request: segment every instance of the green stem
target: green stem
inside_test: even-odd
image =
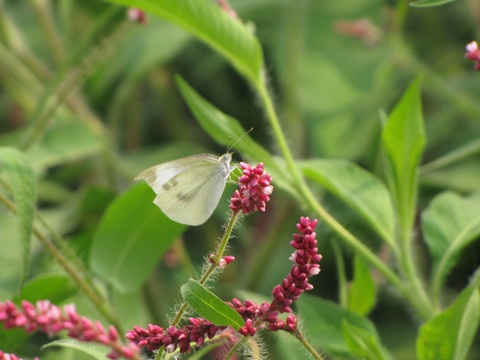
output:
[[[395,30],[397,33],[401,33],[408,13],[409,7],[409,0],[397,0],[395,11],[394,20],[394,24]]]
[[[420,171],[421,174],[427,173],[449,165],[454,164],[467,157],[480,153],[480,139],[476,139],[460,147],[435,160],[421,166]]]
[[[229,360],[236,352],[238,348],[246,342],[249,337],[250,336],[244,336],[233,346],[225,357],[224,360]]]
[[[298,329],[297,327],[292,334],[294,335],[305,348],[315,359],[319,360],[323,360],[322,356],[319,354],[318,353],[313,347],[304,337]]]
[[[33,233],[45,247],[56,261],[60,264],[78,286],[82,292],[86,295],[99,311],[120,333],[124,333],[121,324],[111,310],[107,303],[97,294],[96,290],[83,279],[71,265],[68,260],[47,237],[41,231],[37,226],[33,226]],[[17,214],[17,210],[15,204],[2,193],[0,193],[0,202],[4,203],[13,213]]]
[[[266,114],[278,143],[280,149],[285,159],[288,170],[293,178],[305,203],[344,241],[388,279],[394,286],[402,292],[413,306],[424,319],[428,319],[433,313],[433,308],[428,300],[419,280],[415,275],[414,267],[410,263],[412,258],[408,258],[404,268],[413,288],[409,285],[404,284],[398,275],[393,271],[375,254],[357,238],[347,230],[334,218],[330,215],[316,199],[307,185],[295,163],[282,130],[271,99],[266,88],[264,78],[263,81],[256,84],[259,95],[265,107]],[[413,289],[416,293],[411,293]]]
[[[232,212],[232,216],[231,216],[221,241],[218,246],[215,252],[218,259],[222,257],[225,250],[227,246],[235,224],[241,212],[237,211],[238,212]],[[218,264],[214,263],[209,265],[209,266],[199,280],[199,283],[203,285],[206,283],[214,271],[218,269]],[[183,302],[180,307],[175,316],[171,324],[171,325],[176,326],[180,321],[183,315],[189,306],[187,302]],[[155,360],[160,360],[164,352],[164,347],[161,347],[157,353]]]
[[[435,312],[433,305],[427,294],[413,262],[413,256],[411,246],[410,236],[408,234],[408,238],[404,238],[402,239],[400,248],[401,252],[398,259],[402,271],[407,281],[403,288],[403,294],[417,311],[420,316],[426,321],[433,317]]]
[[[65,58],[65,54],[62,42],[60,35],[55,26],[55,22],[52,16],[51,10],[49,6],[50,2],[43,0],[30,0],[30,3],[35,12],[40,23],[40,26],[44,33],[46,40],[47,45],[49,46],[54,60],[56,64],[60,64]]]
[[[267,116],[276,138],[280,149],[285,159],[288,170],[292,176],[304,201],[325,223],[349,245],[353,248],[370,263],[374,266],[400,290],[403,286],[399,277],[382,262],[378,256],[377,256],[358,239],[333,218],[317,201],[305,182],[302,175],[296,165],[280,125],[270,97],[265,87],[264,82],[257,87],[259,94],[266,110]]]

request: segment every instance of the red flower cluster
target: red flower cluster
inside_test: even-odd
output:
[[[273,331],[279,330],[283,330],[291,332],[295,330],[296,326],[296,319],[292,312],[290,305],[297,299],[301,293],[313,289],[312,285],[307,282],[310,277],[319,273],[320,269],[319,263],[322,257],[318,252],[316,236],[314,229],[317,223],[316,219],[312,221],[308,218],[301,217],[297,228],[300,234],[294,234],[294,239],[290,243],[296,250],[289,259],[296,263],[292,268],[289,274],[282,282],[282,284],[275,286],[272,292],[274,299],[271,304],[265,303],[259,306],[248,300],[243,304],[237,299],[233,299],[232,307],[237,310],[244,319],[251,320],[256,320],[250,325],[253,326],[258,323],[262,326],[260,321],[265,321],[269,323],[268,328]],[[278,313],[285,313],[289,313],[285,322],[278,318]],[[255,331],[247,327],[249,334]]]
[[[210,339],[220,332],[227,328],[224,326],[217,326],[205,319],[189,318],[190,325],[185,325],[183,329],[179,329],[174,326],[170,326],[166,331],[160,326],[150,324],[147,330],[138,326],[134,327],[134,330],[130,330],[126,335],[127,338],[135,343],[140,347],[146,346],[149,351],[156,350],[164,346],[167,352],[174,352],[178,346],[180,353],[188,352],[191,348],[190,343],[194,341],[197,346],[201,346],[204,342],[206,337]]]
[[[465,57],[475,62],[475,70],[479,71],[480,69],[480,52],[478,44],[476,41],[472,41],[466,45],[466,52]]]
[[[134,343],[130,343],[129,346],[123,346],[118,340],[118,334],[115,328],[111,325],[107,333],[99,321],[94,322],[83,316],[77,315],[74,304],[66,305],[64,308],[65,316],[59,308],[46,300],[38,301],[35,305],[27,301],[22,301],[22,309],[18,308],[15,304],[10,301],[4,303],[0,303],[0,322],[4,322],[5,329],[14,328],[24,328],[25,332],[32,332],[38,330],[52,336],[63,330],[68,330],[68,336],[86,342],[97,342],[109,346],[112,350],[107,356],[111,359],[117,359],[121,357],[129,359],[138,359],[139,348]]]
[[[297,321],[290,306],[303,292],[313,289],[312,285],[307,282],[310,277],[319,273],[320,269],[319,263],[322,257],[318,252],[316,236],[314,231],[317,221],[302,217],[297,227],[299,234],[294,234],[294,240],[289,243],[296,249],[290,258],[295,263],[286,279],[283,280],[281,285],[277,285],[273,290],[274,299],[270,304],[266,302],[260,305],[248,300],[243,303],[235,298],[227,304],[237,311],[245,321],[244,326],[238,330],[243,336],[253,336],[259,329],[267,327],[270,331],[284,330],[292,333],[296,328]],[[173,352],[178,348],[181,353],[191,350],[190,342],[195,342],[197,346],[202,345],[206,338],[210,339],[221,333],[232,342],[236,341],[233,335],[233,330],[224,326],[217,326],[204,319],[190,318],[190,324],[180,329],[173,326],[165,330],[161,327],[156,325],[149,325],[147,330],[137,326],[127,333],[126,337],[141,347],[147,346],[148,351],[156,350],[164,346],[167,352]],[[289,313],[285,321],[281,320],[278,315],[285,312]]]
[[[231,199],[230,207],[234,212],[241,211],[246,214],[259,210],[265,212],[266,202],[270,201],[269,197],[273,191],[273,187],[271,184],[272,179],[270,175],[264,171],[264,167],[263,163],[259,163],[256,167],[252,167],[248,164],[242,161],[240,164],[243,170],[243,175],[239,178],[240,190],[235,191]]]

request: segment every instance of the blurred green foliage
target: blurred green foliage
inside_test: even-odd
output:
[[[28,249],[25,231],[29,233],[35,201],[37,217],[33,226],[61,248],[68,245],[65,256],[103,296],[109,298],[123,330],[152,323],[166,324],[178,299],[180,286],[196,274],[221,233],[233,186],[228,185],[222,200],[212,219],[201,227],[186,230],[171,224],[165,233],[154,220],[137,223],[158,210],[158,222],[164,221],[159,209],[149,207],[154,196],[147,188],[131,187],[134,176],[150,165],[201,152],[224,153],[228,135],[237,138],[241,129],[255,128],[248,139],[238,145],[237,162],[244,157],[270,165],[276,188],[266,213],[250,215],[236,230],[230,251],[236,257],[211,290],[225,301],[247,289],[269,300],[271,289],[289,273],[290,240],[299,216],[316,216],[292,186],[292,176],[278,157],[280,150],[255,90],[256,72],[255,52],[249,68],[232,62],[197,39],[196,29],[188,31],[150,14],[146,25],[127,21],[124,7],[98,0],[24,1],[0,0],[0,148],[16,148],[22,155],[0,152],[0,193],[12,193],[23,223],[19,227],[7,206],[0,206],[0,299],[50,299],[57,304],[75,302],[79,313],[107,322],[112,319],[100,313],[70,279],[36,237]],[[440,266],[443,271],[430,286],[437,296],[444,277],[446,284],[437,311],[462,294],[447,312],[438,315],[420,331],[423,337],[416,339],[422,321],[374,270],[371,277],[366,268],[332,230],[321,223],[317,229],[323,271],[313,279],[315,291],[299,303],[298,311],[307,314],[317,307],[323,310],[305,319],[306,333],[316,337],[314,343],[340,359],[356,355],[363,344],[379,339],[396,359],[416,358],[433,359],[423,347],[436,324],[443,326],[465,308],[477,318],[471,304],[477,304],[479,295],[467,288],[469,276],[480,266],[478,235],[478,191],[480,180],[480,75],[464,57],[465,44],[480,37],[480,6],[477,0],[461,0],[436,7],[409,7],[406,0],[230,0],[229,4],[262,46],[267,81],[292,151],[312,185],[315,195],[335,218],[356,235],[394,271],[398,266],[387,251],[394,238],[392,207],[383,183],[382,132],[387,116],[419,73],[423,75],[421,97],[426,143],[418,170],[418,198],[399,197],[396,201],[418,201],[410,216],[414,227],[425,226],[414,241],[415,262],[423,279]],[[0,330],[0,350],[35,357],[43,340]],[[11,189],[5,166],[13,158],[18,169],[26,155],[31,169],[14,172],[18,178],[35,183],[34,189]],[[282,335],[264,340],[273,343],[271,359],[292,359]],[[46,349],[41,359],[84,359],[79,352]],[[138,246],[136,254],[149,253],[147,263],[124,261],[121,249]],[[373,195],[345,196],[361,187],[373,186]],[[480,348],[478,333],[469,355],[475,360]],[[131,242],[114,240],[115,231],[129,235]],[[17,201],[25,191],[30,191],[30,202]],[[156,247],[147,243],[163,236],[167,239]],[[354,339],[355,326],[369,331]],[[147,236],[135,241],[139,224]],[[348,321],[335,317],[333,326],[327,316],[342,314]],[[364,305],[359,302],[362,286],[366,292]],[[461,358],[468,355],[459,349],[451,351]],[[28,270],[25,287],[21,288],[23,272]],[[352,280],[349,295],[341,297]],[[453,218],[464,211],[468,214],[460,219]],[[471,231],[458,236],[468,225]],[[108,277],[107,285],[97,284]]]

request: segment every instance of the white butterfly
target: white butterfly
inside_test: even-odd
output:
[[[212,154],[205,154],[193,155],[154,166],[140,173],[134,180],[144,179],[157,195],[153,202],[172,220],[188,225],[201,225],[210,217],[217,206],[224,190],[228,177],[235,166],[230,166],[232,154],[228,152],[220,157]]]

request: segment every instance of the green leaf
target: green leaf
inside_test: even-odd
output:
[[[61,303],[77,292],[78,288],[72,281],[71,278],[65,275],[57,274],[46,274],[35,277],[34,279],[27,282],[19,295],[14,298],[18,300],[26,300],[33,303],[39,300],[47,299],[55,304]]]
[[[381,181],[373,175],[354,164],[347,161],[339,160],[322,160],[316,159],[312,160],[302,161],[301,165],[304,173],[307,177],[319,183],[343,201],[367,221],[372,227],[391,247],[395,246],[394,241],[394,230],[395,232],[393,209],[390,197],[385,187]]]
[[[126,292],[133,291],[141,286],[164,253],[186,227],[167,218],[152,202],[155,195],[145,183],[139,183],[117,198],[108,208],[94,236],[90,257],[91,267],[106,280],[115,286],[119,291]]]
[[[55,124],[48,129],[43,136],[40,142],[39,142],[28,151],[35,168],[41,170],[53,166],[59,165],[99,153],[102,148],[103,141],[99,133],[82,122],[75,118],[75,121],[67,121]]]
[[[307,340],[319,346],[332,355],[341,356],[351,356],[351,351],[343,335],[342,324],[345,318],[350,323],[367,331],[372,334],[377,340],[378,338],[374,325],[368,319],[333,302],[310,295],[304,294],[296,302],[298,309],[298,313],[306,333],[308,336]]]
[[[419,360],[462,360],[466,358],[478,327],[480,316],[480,299],[478,290],[475,286],[470,286],[465,289],[449,307],[421,327],[417,341],[417,356]]]
[[[388,119],[382,132],[382,145],[387,159],[388,167],[386,171],[386,175],[397,210],[399,219],[400,229],[402,236],[407,236],[410,232],[415,211],[417,188],[417,170],[419,163],[426,141],[420,96],[420,76],[409,87],[400,101],[395,107]]]
[[[344,319],[342,323],[342,328],[344,337],[352,353],[364,359],[373,360],[388,360],[392,359],[391,355],[388,352],[379,342],[378,338],[370,332],[357,326],[353,325]]]
[[[199,95],[184,79],[177,75],[176,80],[182,94],[190,109],[203,129],[212,136],[212,138],[220,144],[227,145],[230,137],[235,140],[243,136],[242,139],[234,146],[248,157],[264,163],[266,171],[271,174],[275,184],[292,194],[296,194],[294,188],[290,185],[291,181],[287,176],[282,165],[270,155],[268,151],[258,144],[248,136],[239,121],[225,114],[218,109]]]
[[[438,294],[445,278],[456,263],[459,255],[462,250],[480,235],[480,191],[477,192],[468,197],[463,197],[451,192],[445,192],[435,197],[429,206],[422,214],[422,227],[425,239],[433,258],[434,266],[432,281],[434,293]]]
[[[209,45],[228,59],[237,70],[256,85],[261,81],[262,51],[259,43],[246,26],[236,19],[231,17],[219,7],[207,0],[108,0],[108,1],[136,7],[150,13],[161,17],[185,29]]]
[[[240,314],[207,289],[197,281],[190,279],[187,283],[181,287],[181,293],[187,303],[200,315],[214,324],[220,326],[231,326],[237,330],[245,324]]]
[[[28,273],[30,262],[30,251],[31,237],[35,212],[36,196],[36,179],[32,169],[26,156],[21,152],[14,148],[5,147],[0,149],[0,170],[5,177],[8,185],[11,189],[16,206],[19,230],[22,247],[22,273],[20,281],[20,286],[22,286]]]
[[[109,351],[107,347],[102,345],[98,343],[86,342],[81,342],[77,340],[73,339],[63,339],[61,340],[53,341],[43,346],[42,349],[44,349],[57,346],[77,350],[89,355],[93,358],[99,360],[105,360],[106,356]]]
[[[348,307],[349,309],[362,315],[368,314],[375,304],[376,296],[376,286],[370,268],[363,258],[359,256],[355,256],[354,261],[354,276],[348,294]]]
[[[448,3],[456,1],[457,0],[416,0],[418,1],[414,1],[409,4],[412,7],[431,7],[443,5]]]

